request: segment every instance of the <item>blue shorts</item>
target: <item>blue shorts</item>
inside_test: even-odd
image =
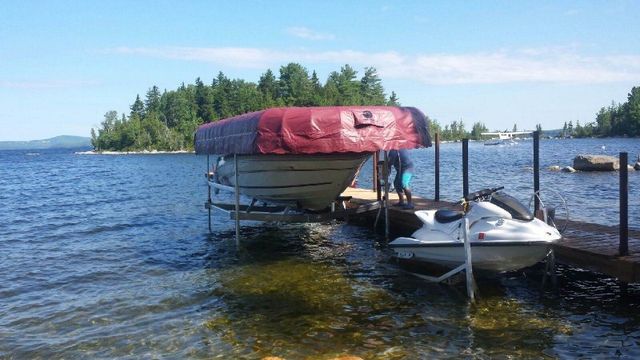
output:
[[[397,191],[406,189],[410,189],[410,182],[413,175],[410,169],[407,170],[401,173],[396,173],[396,175],[394,181],[394,186],[396,190]]]

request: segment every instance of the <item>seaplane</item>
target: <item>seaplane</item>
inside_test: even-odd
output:
[[[498,136],[488,140],[484,142],[484,145],[514,145],[518,143],[514,140],[514,136],[520,135],[531,134],[531,131],[522,131],[508,132],[485,132],[480,134],[483,136]]]

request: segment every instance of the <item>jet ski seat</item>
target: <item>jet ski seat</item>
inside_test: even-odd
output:
[[[464,212],[460,211],[451,210],[445,209],[441,209],[436,211],[435,216],[435,220],[440,223],[449,223],[460,219],[464,216]]]

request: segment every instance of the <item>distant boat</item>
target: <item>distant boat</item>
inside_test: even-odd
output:
[[[530,134],[530,131],[522,131],[520,132],[489,132],[481,133],[481,135],[486,136],[498,136],[488,140],[484,142],[484,145],[490,146],[493,145],[514,145],[518,143],[514,139],[514,135],[521,135]]]

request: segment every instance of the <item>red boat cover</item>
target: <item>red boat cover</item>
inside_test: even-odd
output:
[[[359,152],[374,152],[380,150],[406,149],[432,146],[425,114],[415,108],[407,107],[373,106],[339,106],[334,107],[301,107],[273,108],[241,115],[202,125],[197,130],[194,138],[196,154],[303,154]]]

